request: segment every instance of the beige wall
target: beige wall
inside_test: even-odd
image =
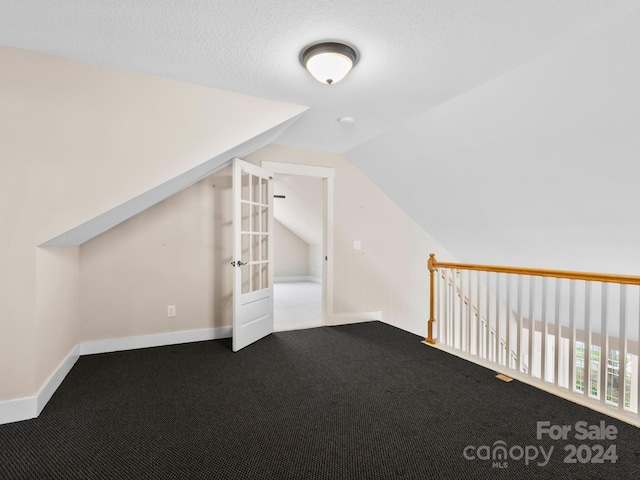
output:
[[[37,245],[226,150],[301,112],[298,107],[9,48],[0,47],[0,104],[0,160],[0,214],[4,227],[0,232],[0,303],[4,309],[0,329],[0,401],[35,395],[82,335],[82,339],[98,339],[230,324],[227,268],[220,238],[228,240],[228,224],[216,230],[215,223],[225,221],[221,206],[229,202],[224,189],[215,187],[212,201],[206,181],[79,248],[38,249]],[[334,313],[348,313],[381,310],[385,321],[420,334],[425,330],[427,295],[426,257],[431,250],[444,260],[451,257],[341,155],[272,145],[251,156],[252,161],[266,160],[335,167]],[[171,320],[166,317],[166,304],[176,304],[178,316]],[[361,239],[363,250],[353,252],[350,242]],[[209,214],[216,216],[212,232]]]
[[[93,341],[217,327],[228,327],[232,325],[232,240],[231,168],[227,167],[220,171],[84,244],[80,247],[81,341]],[[167,305],[176,305],[176,317],[167,317]]]
[[[231,326],[233,322],[233,295],[234,269],[229,267],[233,259],[233,211],[232,178],[233,170],[232,166],[228,166],[210,177],[214,186],[214,199],[212,215],[214,219],[214,235],[212,248],[214,252],[213,265],[214,288],[213,301],[214,317],[216,326]]]
[[[82,245],[80,250],[82,341],[89,341],[222,326],[215,322],[213,313],[214,231],[214,196],[213,179],[210,177],[202,181]],[[176,305],[176,317],[167,317],[167,305]]]
[[[308,276],[309,245],[286,227],[276,220],[274,220],[274,276],[276,281],[281,277],[285,277]]]
[[[231,169],[227,168],[83,245],[80,249],[82,340],[96,340],[231,325],[230,226],[231,205],[230,201]],[[335,168],[334,313],[356,313],[381,310],[384,321],[421,335],[426,333],[428,298],[428,274],[425,261],[431,251],[442,259],[453,259],[341,155],[275,145],[269,145],[246,159],[255,162],[262,160],[302,163]],[[167,318],[166,306],[176,304],[177,318]],[[275,250],[284,247],[291,250],[291,245],[277,236]],[[353,239],[362,241],[362,251],[353,251]],[[284,276],[308,275],[295,270]],[[307,267],[305,255],[302,261],[304,272]]]
[[[429,299],[427,261],[429,253],[435,253],[439,259],[456,260],[439,243],[407,216],[404,212],[348,161],[339,154],[269,144],[245,159],[254,163],[269,161],[331,167],[335,169],[334,220],[334,314],[381,311],[384,321],[420,335],[426,335]],[[361,240],[362,250],[352,250],[352,240]]]
[[[36,358],[36,372],[35,383],[36,387],[43,385],[78,342],[79,304],[79,247],[56,247],[54,248],[38,248],[36,254],[37,273],[36,278],[36,337],[37,341]]]
[[[4,313],[0,322],[0,401],[33,396],[70,351],[77,338],[79,325],[78,254],[72,250],[39,251],[37,245],[128,200],[133,197],[250,139],[300,113],[301,107],[103,67],[0,46],[0,133],[0,220],[3,226],[0,232],[0,300]]]

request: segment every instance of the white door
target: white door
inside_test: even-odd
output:
[[[274,327],[273,306],[273,271],[272,267],[273,245],[271,234],[273,230],[273,174],[262,168],[239,159],[234,159],[233,168],[233,208],[234,254],[232,264],[234,270],[233,313],[233,351],[237,351],[273,332]]]

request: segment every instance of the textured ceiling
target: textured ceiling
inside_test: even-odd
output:
[[[640,70],[640,0],[409,0],[401,2],[362,0],[341,1],[157,0],[0,0],[0,44],[156,75],[311,107],[275,141],[283,144],[341,152],[446,248],[463,261],[513,264],[640,274],[640,199],[637,186],[640,119]],[[362,58],[351,74],[339,84],[328,86],[316,82],[298,63],[299,50],[318,40],[343,40],[357,47]],[[335,119],[344,115],[356,117],[355,126],[339,125]]]
[[[638,6],[638,0],[595,1],[577,0],[417,0],[398,2],[362,0],[343,1],[277,0],[183,0],[109,0],[1,0],[0,5],[0,44],[17,47],[309,106],[310,111],[278,140],[291,145],[343,152],[393,127],[400,121],[430,109],[535,58],[558,45],[598,27]],[[298,62],[298,53],[309,43],[329,39],[345,40],[359,48],[362,58],[350,76],[337,85],[325,86],[313,80]],[[356,117],[355,126],[341,126],[335,119],[345,115]]]

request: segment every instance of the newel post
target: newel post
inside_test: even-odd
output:
[[[430,317],[428,321],[428,335],[424,342],[435,345],[437,342],[433,337],[433,323],[435,322],[434,313],[435,287],[434,289],[434,277],[436,269],[435,265],[436,261],[435,254],[430,254],[428,262],[428,268],[430,272]]]

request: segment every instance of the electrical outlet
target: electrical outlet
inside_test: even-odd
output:
[[[360,250],[361,248],[361,241],[357,240],[354,240],[353,243],[353,249],[356,250]]]
[[[176,306],[174,305],[169,305],[167,309],[167,313],[168,317],[175,317],[176,315]]]

